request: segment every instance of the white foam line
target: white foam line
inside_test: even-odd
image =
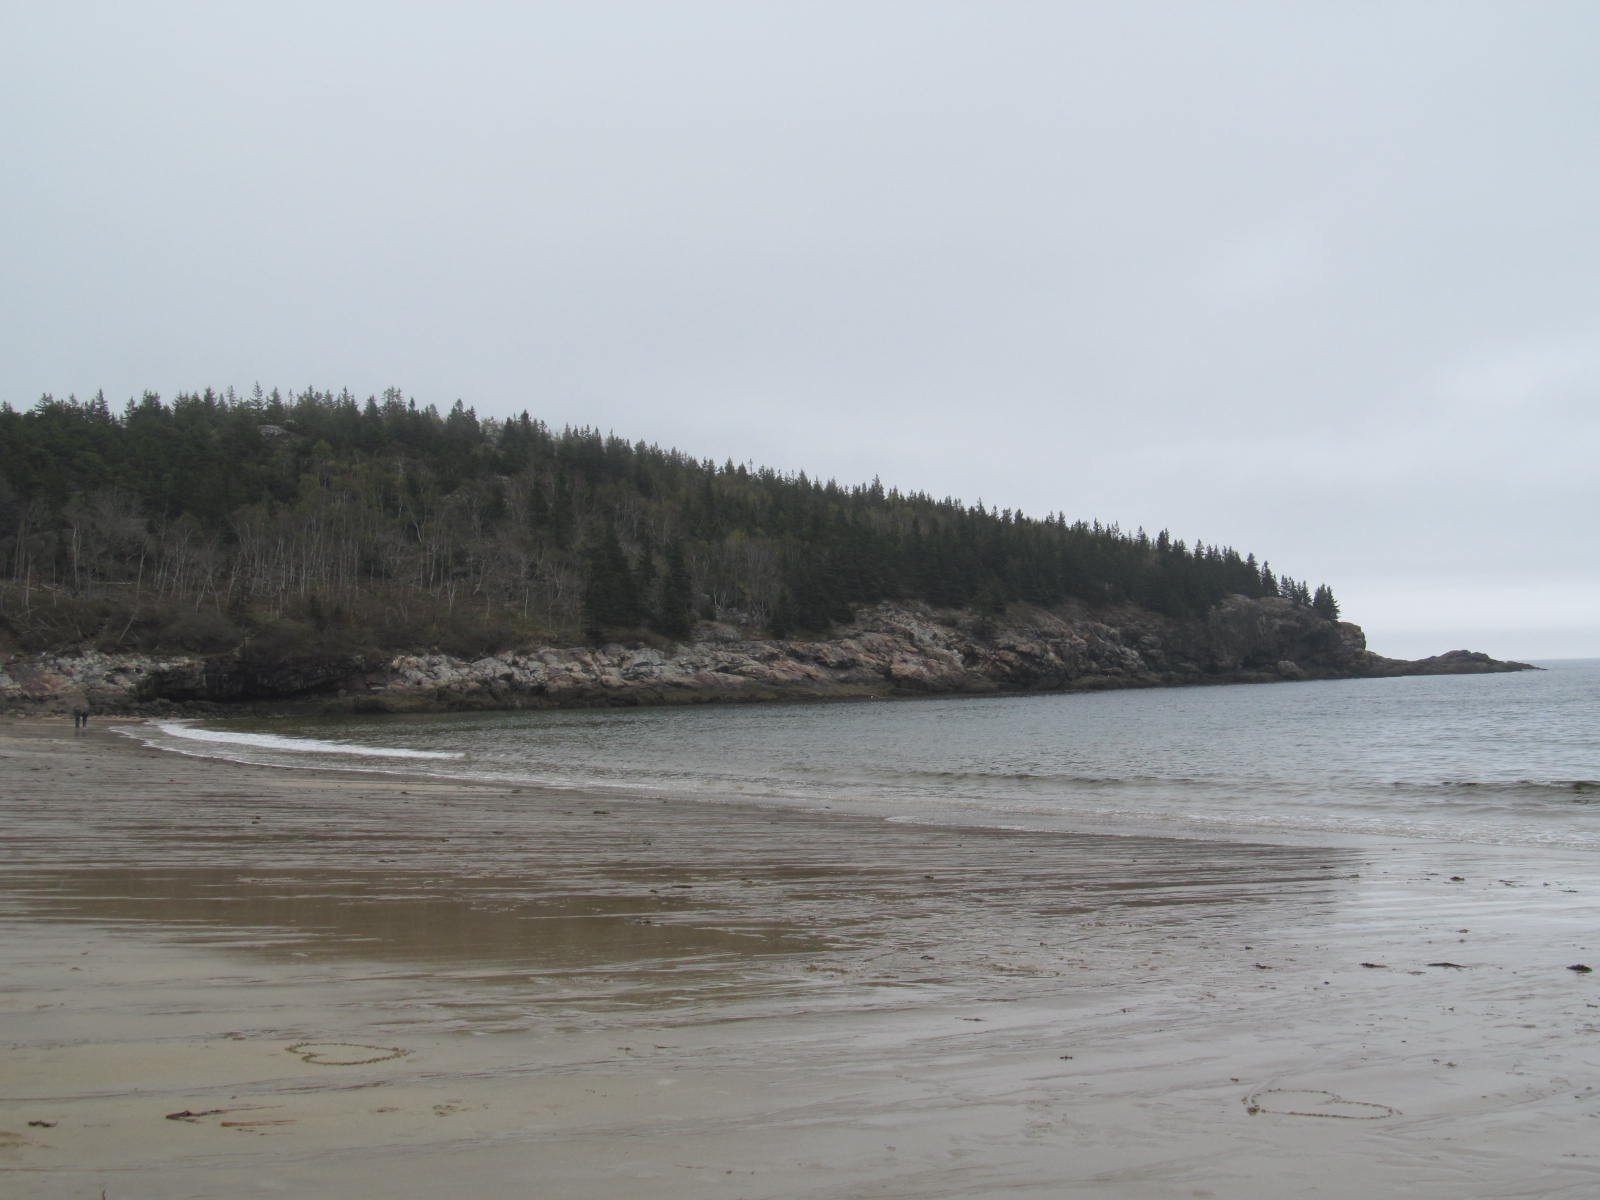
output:
[[[459,760],[466,756],[460,752],[439,752],[387,747],[371,747],[355,743],[286,737],[278,735],[207,730],[190,727],[186,722],[164,721],[155,723],[157,729],[170,737],[218,744],[297,753],[349,755],[359,757],[438,760]]]
[[[191,747],[175,744],[150,735],[147,729],[136,726],[111,727],[111,732],[137,740],[147,747],[165,753],[214,762],[222,762],[274,770],[307,771],[336,771],[348,773],[387,776],[397,778],[415,777],[435,779],[451,779],[457,776],[416,768],[404,768],[398,765],[359,765],[321,760],[308,755],[301,761],[284,761],[270,762],[241,753],[228,754],[220,742]]]

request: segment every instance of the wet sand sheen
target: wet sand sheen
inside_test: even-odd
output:
[[[8,1193],[27,1196],[238,1194],[437,1195],[460,1187],[561,1196],[1339,1195],[1358,1185],[1421,1196],[1591,1195],[1600,1181],[1600,1155],[1588,1152],[1600,1105],[1591,1085],[1600,992],[1574,971],[1600,916],[1592,861],[1439,845],[1334,849],[929,828],[791,811],[252,768],[150,752],[110,735],[16,722],[1,726],[5,1039],[10,1049],[0,1103],[0,1168]]]

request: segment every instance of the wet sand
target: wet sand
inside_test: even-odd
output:
[[[670,799],[464,786],[411,777],[281,771],[161,754],[99,728],[76,737],[68,722],[0,722],[0,1193],[15,1197],[420,1196],[891,1197],[1228,1196],[1594,1197],[1600,1186],[1600,983],[1568,965],[1600,965],[1600,863],[1576,854],[1421,843],[1312,847],[934,828]]]

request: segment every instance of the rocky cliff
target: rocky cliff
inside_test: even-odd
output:
[[[351,655],[267,662],[230,657],[115,655],[92,652],[38,655],[0,661],[0,705],[12,710],[62,709],[82,698],[101,711],[134,711],[178,705],[303,702],[374,711],[492,707],[628,705],[783,699],[1076,690],[1202,683],[1341,678],[1530,669],[1464,650],[1413,662],[1372,655],[1358,625],[1330,622],[1287,600],[1234,596],[1196,620],[1173,620],[1139,608],[1045,610],[1018,605],[992,618],[910,604],[882,604],[860,611],[853,622],[821,640],[756,640],[729,626],[703,624],[694,642],[662,648],[617,645],[533,649],[467,661],[432,652],[381,658]]]

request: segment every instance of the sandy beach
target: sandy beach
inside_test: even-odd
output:
[[[0,1193],[23,1198],[286,1196],[789,1197],[1593,1197],[1600,1187],[1600,977],[1570,967],[1600,964],[1600,865],[1581,853],[1401,842],[1312,846],[953,829],[669,798],[463,785],[413,776],[273,770],[150,751],[100,723],[77,736],[68,720],[0,722]]]

